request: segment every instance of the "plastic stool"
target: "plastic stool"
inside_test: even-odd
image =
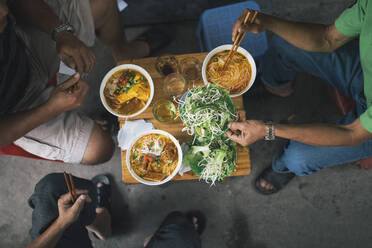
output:
[[[209,51],[220,45],[229,44],[233,44],[231,37],[232,28],[235,21],[241,14],[243,10],[247,8],[260,11],[260,9],[257,3],[253,1],[243,2],[207,10],[203,12],[200,18],[198,26],[197,34],[202,52]],[[268,47],[266,33],[264,32],[258,34],[248,33],[241,44],[241,46],[251,53],[252,57],[258,57],[264,54]]]

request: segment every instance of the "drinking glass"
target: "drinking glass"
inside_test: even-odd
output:
[[[165,93],[169,96],[172,97],[178,97],[182,95],[187,89],[187,83],[183,76],[181,74],[177,73],[171,73],[164,78],[163,84],[164,88],[163,88]]]
[[[177,116],[177,109],[174,103],[169,100],[165,99],[160,99],[154,103],[152,110],[153,117],[158,121],[161,122],[169,122],[174,120]]]
[[[161,56],[157,58],[156,63],[156,69],[161,75],[166,76],[172,73],[177,73],[178,71],[178,63],[177,59],[173,56],[169,55],[164,55],[166,56]]]
[[[201,67],[202,67],[201,63],[197,58],[193,57],[189,57],[182,59],[180,62],[180,71],[181,73],[188,82],[194,82],[200,79],[201,77]]]

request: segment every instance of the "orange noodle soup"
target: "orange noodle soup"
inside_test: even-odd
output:
[[[130,69],[125,69],[115,73],[109,78],[107,82],[104,90],[104,94],[106,102],[112,110],[120,114],[125,115],[131,115],[139,111],[144,108],[146,104],[149,100],[151,91],[149,83],[145,76],[138,71]]]
[[[206,69],[206,73],[208,82],[216,84],[222,88],[228,90],[230,94],[238,94],[248,87],[252,74],[251,66],[247,58],[239,52],[235,52],[230,61],[225,69],[223,69],[224,64],[227,59],[230,50],[225,50],[215,54],[209,61]]]
[[[142,137],[136,141],[132,148],[130,152],[130,165],[134,172],[140,177],[146,180],[159,182],[171,175],[176,168],[178,163],[178,152],[177,147],[174,143],[168,136],[161,134],[149,134]]]

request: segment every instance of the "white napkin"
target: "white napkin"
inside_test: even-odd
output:
[[[124,150],[128,149],[131,141],[134,138],[140,133],[154,129],[154,127],[152,123],[147,122],[142,119],[138,119],[140,120],[130,121],[126,121],[122,128],[119,130],[117,138],[118,140],[119,147]]]
[[[124,0],[117,0],[117,4],[118,6],[119,12],[123,11],[128,5]]]
[[[181,168],[180,168],[179,172],[178,172],[180,176],[183,176],[183,173],[187,172],[191,170],[191,168],[184,163],[186,162],[182,162]],[[182,143],[181,146],[182,152],[184,156],[190,148],[189,147],[186,143]]]
[[[60,61],[59,73],[66,75],[72,76],[73,75],[76,73],[76,70],[67,66],[64,62]]]

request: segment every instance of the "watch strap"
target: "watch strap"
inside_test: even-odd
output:
[[[264,138],[266,140],[270,141],[275,140],[275,129],[274,125],[272,121],[267,121],[269,122],[265,122],[266,130],[266,134]]]
[[[56,37],[59,32],[66,31],[73,33],[74,33],[75,30],[74,30],[73,26],[69,25],[71,24],[65,23],[63,24],[62,24],[58,26],[53,30],[51,35],[53,40],[56,41]]]

